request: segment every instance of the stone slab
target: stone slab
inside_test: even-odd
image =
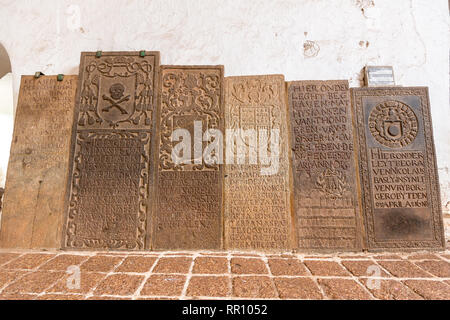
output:
[[[165,249],[218,249],[223,247],[223,165],[207,160],[202,155],[202,150],[206,150],[207,142],[202,141],[202,134],[208,129],[218,129],[224,132],[223,66],[161,66],[161,100],[158,113],[158,143],[156,178],[157,183],[155,207],[153,221],[153,248],[158,250]],[[184,129],[190,136],[177,142],[170,139],[176,129]],[[189,143],[184,153],[173,149],[182,141]],[[183,163],[178,162],[171,155],[174,150],[180,157],[185,155],[188,160]],[[223,153],[223,147],[218,147],[216,155]]]
[[[57,81],[57,76],[43,76],[37,79],[32,76],[23,76],[21,82],[6,182],[0,239],[0,248],[26,248],[37,249],[42,248],[51,249],[60,248],[63,223],[64,219],[64,203],[69,163],[69,150],[77,81],[77,76],[67,76],[61,81]]]
[[[71,147],[71,170],[70,174],[64,247],[68,249],[91,249],[142,250],[149,247],[150,239],[149,227],[151,212],[151,201],[153,165],[152,156],[156,104],[158,100],[159,52],[146,52],[145,56],[141,56],[139,52],[103,52],[99,58],[94,52],[82,52],[81,57],[79,82],[76,103],[76,114]]]
[[[352,89],[353,108],[356,116],[356,130],[359,149],[358,156],[362,190],[361,195],[367,235],[367,247],[372,250],[425,249],[430,248],[443,249],[445,245],[440,196],[430,111],[428,87],[388,87],[386,88],[360,88]]]
[[[230,249],[244,249],[264,251],[285,251],[295,247],[292,226],[290,182],[288,114],[287,108],[284,75],[253,76],[231,77],[226,78],[225,99],[226,103],[227,157],[225,173],[225,248]],[[271,149],[273,142],[277,149]]]
[[[298,81],[288,83],[288,98],[291,117],[292,132],[294,193],[294,203],[296,222],[298,250],[311,250],[326,251],[337,250],[354,251],[362,249],[362,231],[358,197],[358,192],[353,133],[350,94],[348,82],[344,80],[334,81]]]

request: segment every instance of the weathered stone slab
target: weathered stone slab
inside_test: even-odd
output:
[[[285,250],[294,248],[291,209],[289,151],[288,113],[286,99],[284,76],[280,75],[228,77],[226,81],[225,97],[226,105],[227,155],[225,174],[225,245],[227,249]]]
[[[368,248],[372,250],[441,248],[445,247],[439,188],[429,102],[427,87],[392,88],[364,88],[352,89],[353,108],[356,115],[357,133],[359,148],[359,168],[361,177],[362,197]]]
[[[357,189],[357,180],[350,98],[348,81],[305,81],[289,82],[288,87],[288,97],[291,116],[293,156],[294,203],[298,241],[298,247],[302,249],[325,250],[358,250],[362,248],[362,231]]]
[[[151,202],[153,162],[152,153],[156,104],[158,100],[159,52],[146,52],[144,56],[137,52],[103,52],[99,58],[95,53],[81,53],[79,88],[76,101],[76,123],[73,133],[72,141],[71,168],[64,247],[83,249],[112,249],[143,250],[150,242],[148,228]]]
[[[223,165],[202,156],[208,145],[202,138],[207,129],[219,129],[223,134],[224,124],[223,78],[223,66],[161,66],[161,101],[158,114],[158,145],[156,206],[153,222],[153,249],[218,249],[222,247],[223,199]],[[171,137],[176,129],[182,129],[187,136],[180,138],[180,142],[172,141]],[[175,146],[185,141],[188,145],[184,152],[178,152]],[[186,161],[180,162],[171,156],[173,152],[180,157],[186,156]],[[215,156],[223,155],[223,147],[218,144]]]
[[[57,81],[57,76],[43,76],[37,79],[32,76],[22,76],[20,89],[6,183],[0,235],[0,247],[7,248],[60,248],[63,223],[64,219],[64,201],[68,174],[70,141],[77,84],[77,76],[65,76],[63,81]]]

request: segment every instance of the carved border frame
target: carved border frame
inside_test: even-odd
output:
[[[351,89],[356,138],[359,145],[358,149],[358,163],[361,182],[361,199],[366,231],[366,245],[369,250],[374,251],[407,249],[405,250],[433,249],[445,249],[445,242],[440,194],[439,180],[436,159],[429,100],[428,87],[377,87],[375,88],[355,88]],[[362,98],[366,96],[384,97],[385,96],[409,96],[407,95],[420,97],[424,128],[423,128],[426,157],[426,171],[427,182],[431,195],[431,208],[434,236],[434,240],[399,240],[379,241],[375,238],[372,199],[370,195],[370,187],[371,183],[368,162],[368,148],[366,142],[364,115]]]

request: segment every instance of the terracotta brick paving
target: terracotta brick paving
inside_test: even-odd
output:
[[[153,252],[145,253],[123,252],[43,252],[0,250],[0,300],[23,300],[27,299],[48,300],[121,300],[214,299],[435,299],[450,300],[450,252],[386,253],[328,254],[271,254],[236,252]]]

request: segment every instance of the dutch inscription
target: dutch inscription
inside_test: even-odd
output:
[[[65,193],[69,164],[69,150],[77,81],[77,76],[65,76],[62,81],[57,81],[57,76],[43,76],[37,79],[32,76],[23,76],[21,83],[6,183],[0,240],[0,246],[4,248],[60,248],[62,231]]]
[[[444,239],[437,171],[427,88],[418,87],[414,88],[376,88],[352,89],[353,104],[357,125],[357,137],[359,145],[359,163],[362,185],[362,197],[368,248],[374,250],[399,249],[443,248],[445,244]]]
[[[357,190],[357,179],[355,171],[355,162],[349,86],[347,81],[297,81],[288,83],[288,95],[292,129],[294,192],[294,203],[298,243],[299,249],[338,250],[357,250],[362,248],[362,235]]]
[[[137,52],[105,52],[99,57],[94,53],[81,53],[79,89],[76,102],[76,126],[73,133],[72,148],[72,162],[67,209],[67,221],[64,246],[68,248],[93,249],[113,249],[142,250],[149,247],[150,237],[147,226],[151,209],[152,175],[153,169],[152,150],[156,103],[158,98],[159,52],[146,52],[143,57]]]
[[[225,188],[225,245],[227,249],[287,250],[293,248],[293,233],[291,219],[290,185],[289,172],[289,145],[287,125],[287,107],[285,97],[285,87],[284,76],[280,75],[266,76],[231,77],[226,78],[225,100],[226,104],[227,153]]]
[[[219,159],[223,152],[223,145],[218,131],[223,132],[224,126],[223,75],[223,66],[162,66],[161,71],[161,85],[162,91],[158,122],[158,158],[156,199],[153,223],[153,248],[158,249],[218,249],[222,248],[223,198],[222,192],[223,174],[223,166]],[[178,153],[178,143],[189,146]],[[213,152],[209,152],[212,144],[216,146]],[[178,131],[184,138],[176,135]],[[184,159],[178,161],[177,156]]]

